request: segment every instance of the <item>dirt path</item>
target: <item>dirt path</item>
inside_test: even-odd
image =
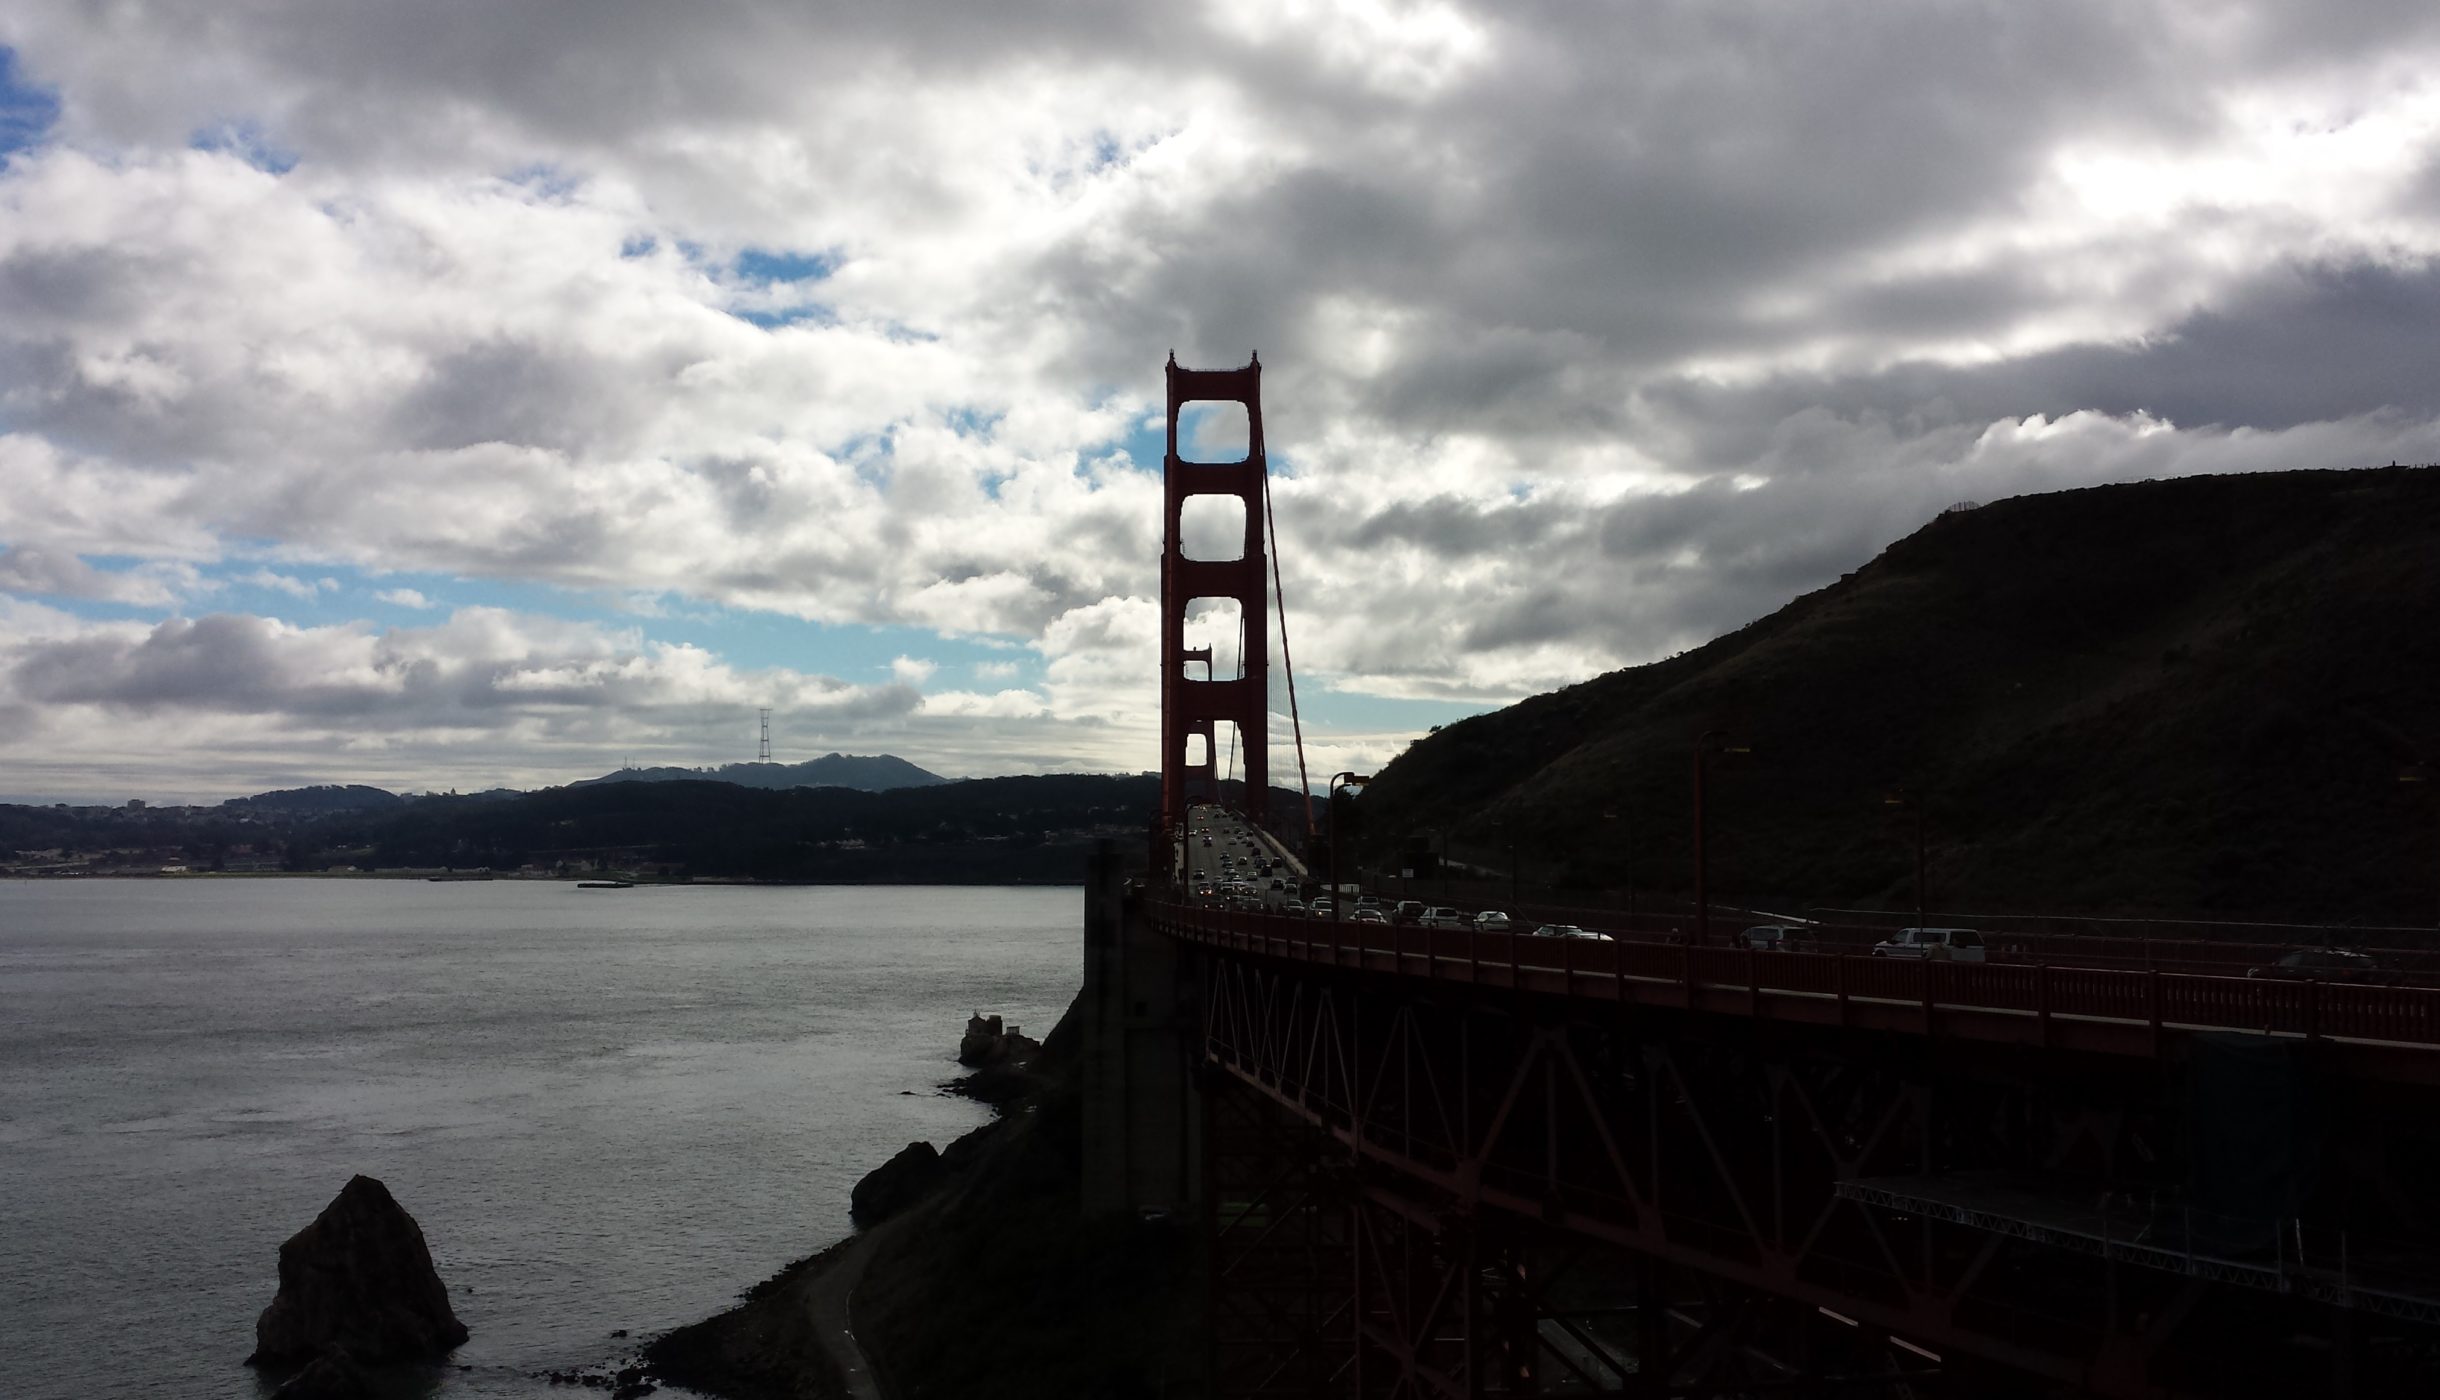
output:
[[[855,1236],[830,1265],[804,1287],[803,1299],[816,1341],[836,1366],[852,1400],[885,1400],[872,1368],[852,1330],[849,1302],[879,1241],[890,1234],[904,1221],[891,1221]]]

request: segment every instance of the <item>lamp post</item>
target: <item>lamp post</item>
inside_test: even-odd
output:
[[[1340,821],[1340,810],[1336,805],[1336,797],[1342,787],[1360,787],[1369,782],[1369,777],[1349,771],[1333,775],[1327,787],[1326,804],[1331,816],[1331,825],[1328,868],[1333,924],[1339,923],[1343,917],[1343,901],[1339,892],[1338,859],[1343,834]]]
[[[1903,789],[1884,798],[1884,806],[1911,808],[1914,820],[1915,852],[1915,901],[1918,926],[1922,926],[1926,920],[1926,857],[1924,808],[1921,795],[1913,789]]]
[[[1624,909],[1627,927],[1631,930],[1638,928],[1633,851],[1622,838],[1621,875],[1624,886]],[[1620,821],[1620,811],[1615,808],[1606,808],[1601,815],[1605,825],[1614,825]],[[1604,842],[1610,839],[1605,831]]]
[[[2428,761],[2419,761],[2399,770],[2397,780],[2402,783],[2426,784],[2440,781],[2440,767]],[[2440,908],[2436,908],[2435,928],[2440,928]]]
[[[1737,742],[1724,730],[1707,730],[1698,736],[1693,747],[1693,831],[1694,897],[1696,908],[1696,944],[1707,945],[1709,941],[1705,799],[1707,759],[1710,754],[1743,754],[1751,752],[1750,746]]]

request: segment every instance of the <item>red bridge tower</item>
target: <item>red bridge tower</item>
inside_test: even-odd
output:
[[[1237,370],[1198,370],[1179,367],[1173,352],[1167,363],[1167,432],[1162,589],[1162,821],[1170,830],[1182,827],[1189,802],[1219,800],[1218,725],[1235,724],[1245,783],[1240,808],[1251,821],[1265,825],[1268,792],[1267,743],[1268,690],[1263,492],[1267,469],[1260,401],[1259,356]],[[1195,462],[1179,455],[1180,409],[1194,402],[1236,402],[1247,414],[1248,448],[1244,460],[1224,463]],[[1232,559],[1198,560],[1185,555],[1181,533],[1182,508],[1189,497],[1231,495],[1243,503],[1244,532],[1241,553]],[[1241,677],[1226,679],[1216,676],[1213,647],[1187,648],[1183,637],[1187,612],[1196,599],[1236,600],[1243,625]]]

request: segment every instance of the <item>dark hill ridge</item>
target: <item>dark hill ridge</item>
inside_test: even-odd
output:
[[[857,756],[834,753],[796,764],[765,762],[732,763],[713,768],[660,767],[627,769],[569,784],[574,788],[621,782],[714,781],[761,789],[782,790],[797,788],[832,787],[877,792],[943,784],[951,781],[892,755]]]
[[[400,806],[407,799],[385,789],[355,784],[339,785],[333,784],[272,791],[224,800],[223,808],[299,814],[384,810]]]
[[[1911,819],[1883,799],[1901,788],[1925,794],[1934,907],[2186,911],[2310,920],[2432,923],[2440,895],[2440,783],[2401,784],[2400,769],[2440,747],[2440,469],[2395,468],[2179,479],[2018,498],[1940,517],[1853,574],[1709,645],[1447,726],[1386,767],[1362,800],[1365,850],[1377,858],[1424,830],[1442,830],[1456,859],[1504,869],[1511,841],[1523,848],[1526,879],[1684,894],[1690,886],[1691,743],[1706,729],[1730,730],[1755,752],[1715,760],[1711,789],[1714,894],[1805,903],[1911,899]]]
[[[846,883],[1076,883],[1096,839],[1143,840],[1160,791],[1157,775],[1034,775],[968,780],[871,793],[836,787],[757,790],[711,780],[557,788],[497,801],[433,796],[388,813],[353,816],[324,823],[310,835],[318,850],[348,854],[300,864],[352,863],[370,868],[646,869],[696,877]],[[1293,796],[1274,787],[1272,801],[1284,809]]]

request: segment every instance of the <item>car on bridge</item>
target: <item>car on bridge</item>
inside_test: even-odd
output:
[[[1596,940],[1609,941],[1609,935],[1589,930],[1570,924],[1544,924],[1533,929],[1531,936],[1539,937]]]
[[[1978,931],[1964,928],[1911,927],[1902,929],[1872,947],[1872,956],[1974,962],[1987,961],[1987,950]]]
[[[1385,912],[1377,906],[1356,908],[1350,922],[1358,924],[1388,926],[1389,921]]]
[[[1421,901],[1411,900],[1400,900],[1391,912],[1391,922],[1398,925],[1412,925],[1419,920],[1426,907]]]
[[[2305,980],[2351,982],[2383,982],[2392,980],[2389,972],[2377,959],[2361,951],[2324,947],[2290,950],[2268,965],[2251,968],[2245,973],[2248,978],[2271,980]]]
[[[1801,926],[1774,924],[1746,928],[1738,935],[1737,946],[1762,951],[1788,951],[1792,946],[1792,941],[1803,932]]]
[[[1426,908],[1416,921],[1418,926],[1428,929],[1462,930],[1471,927],[1471,922],[1463,912],[1453,907],[1436,906]]]
[[[1332,919],[1335,914],[1335,904],[1331,897],[1323,896],[1312,901],[1307,906],[1307,913],[1310,918],[1318,920]]]
[[[1512,920],[1504,911],[1486,910],[1477,914],[1473,921],[1473,931],[1488,933],[1509,933],[1512,929]]]

